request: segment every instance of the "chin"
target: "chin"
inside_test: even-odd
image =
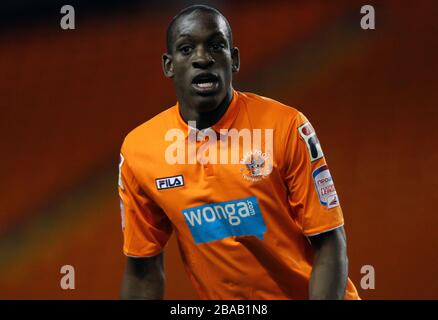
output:
[[[221,99],[220,95],[218,93],[217,95],[205,96],[200,95],[196,95],[193,100],[193,106],[200,112],[207,112],[215,110],[220,104],[222,102],[223,98]]]

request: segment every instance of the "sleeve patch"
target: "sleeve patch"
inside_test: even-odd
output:
[[[315,131],[309,121],[298,127],[298,129],[299,133],[302,138],[306,144],[309,154],[311,162],[312,162],[321,158],[324,156],[320,143],[318,139]]]
[[[122,199],[120,199],[120,205],[121,221],[122,228],[124,231],[125,227],[125,209],[124,204]]]
[[[124,158],[122,154],[120,154],[119,170],[118,181],[118,186],[122,189],[120,190],[124,190],[124,187],[122,177],[122,166],[124,162]]]
[[[314,170],[312,175],[321,205],[328,207],[326,208],[331,208],[339,206],[339,201],[333,180],[326,164]]]

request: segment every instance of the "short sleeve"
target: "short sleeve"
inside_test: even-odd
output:
[[[341,227],[344,223],[342,211],[336,189],[319,141],[315,131],[311,124],[303,114],[299,113],[292,122],[287,135],[285,155],[285,180],[288,190],[288,201],[296,221],[303,230],[304,235],[311,236]]]
[[[119,193],[123,235],[123,251],[125,255],[135,257],[145,257],[157,255],[162,251],[169,239],[172,233],[172,224],[162,209],[156,205],[152,199],[146,194],[137,181],[133,172],[129,165],[129,160],[124,156],[122,147],[122,152],[120,155],[118,188]]]

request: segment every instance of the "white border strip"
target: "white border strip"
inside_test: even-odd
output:
[[[314,236],[328,232],[339,228],[344,226],[344,223],[336,227],[326,230],[322,231],[317,233],[311,234],[306,235],[306,237],[309,237]]]

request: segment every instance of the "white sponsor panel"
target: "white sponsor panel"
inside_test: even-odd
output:
[[[321,204],[329,208],[333,208],[334,207],[339,206],[339,201],[333,180],[329,171],[327,165],[323,165],[315,170],[313,173],[313,177],[315,185]]]

